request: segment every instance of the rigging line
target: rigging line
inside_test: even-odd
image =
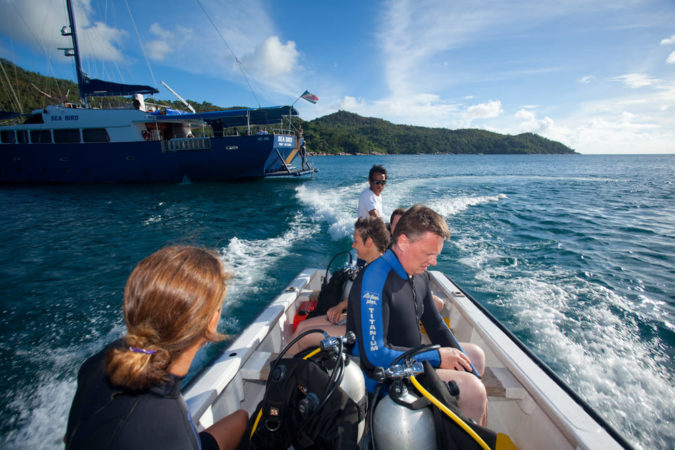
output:
[[[0,68],[1,68],[7,83],[17,105],[21,113],[22,114],[23,114],[23,110],[20,103],[7,74],[4,67],[4,65],[0,60]]]
[[[43,43],[40,39],[38,39],[39,34],[34,31],[31,27],[26,21],[24,17],[20,12],[17,5],[17,2],[10,2],[14,9],[15,13],[15,17],[17,17],[22,21],[24,25],[26,30],[29,30],[30,34],[34,41],[37,45],[42,51],[45,55],[47,62],[48,73],[54,74],[54,79],[56,79],[56,74],[51,64],[51,60],[49,52]],[[50,7],[45,8],[45,14],[42,29],[44,29],[44,24],[45,24],[50,13]],[[57,81],[56,84],[60,96],[60,89]],[[65,11],[65,2],[63,2],[62,6]]]
[[[135,31],[145,60],[153,80],[153,84],[157,86],[157,82],[155,78],[146,53],[139,34],[133,15],[130,10],[127,0],[124,0],[126,6],[128,11]]]
[[[196,0],[197,4],[201,7],[205,15],[216,31],[225,44],[228,49],[233,56],[241,71],[248,86],[250,91],[254,97],[260,109],[261,106],[260,102],[252,87],[243,64],[239,59],[233,50],[229,45],[227,41],[213,21],[211,17],[207,12],[200,0]]]

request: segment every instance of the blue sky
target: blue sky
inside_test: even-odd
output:
[[[403,124],[450,128],[480,128],[507,134],[531,132],[562,142],[582,153],[675,153],[675,4],[674,0],[444,1],[344,1],[108,0],[74,0],[84,68],[91,76],[119,82],[150,84],[160,89],[159,99],[174,98],[161,84],[162,80],[186,98],[221,105],[265,106],[293,103],[306,88],[319,97],[319,103],[296,102],[302,118],[308,120],[342,110]],[[56,49],[69,46],[68,39],[60,36],[60,28],[67,23],[63,0],[0,0],[0,55],[27,69],[56,77],[74,79],[73,62]]]

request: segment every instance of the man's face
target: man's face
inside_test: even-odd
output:
[[[437,262],[437,257],[442,251],[444,241],[442,237],[430,232],[424,232],[417,240],[413,241],[409,240],[406,235],[399,236],[398,245],[399,251],[397,255],[405,271],[410,275],[417,275],[422,273],[427,270],[428,266],[435,266]]]
[[[357,257],[361,259],[366,259],[367,252],[367,248],[359,232],[355,229],[353,236],[353,243],[352,247],[356,250]]]
[[[380,195],[384,189],[386,182],[386,174],[376,172],[370,180],[369,179],[370,188],[376,195]]]

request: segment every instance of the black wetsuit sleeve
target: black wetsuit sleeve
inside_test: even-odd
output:
[[[426,282],[426,290],[423,301],[424,311],[421,317],[421,321],[432,343],[440,345],[442,347],[456,347],[455,340],[435,305],[432,295],[432,291]]]

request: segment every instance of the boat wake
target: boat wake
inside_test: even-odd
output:
[[[272,270],[278,263],[280,259],[289,255],[293,246],[319,232],[318,226],[307,219],[302,213],[298,212],[291,221],[286,231],[281,235],[270,238],[249,240],[233,237],[225,248],[221,249],[224,261],[232,269],[236,275],[230,282],[225,309],[230,305],[239,301],[244,298],[254,295],[262,289]]]
[[[479,285],[486,286],[490,293],[500,293],[490,303],[497,308],[506,325],[515,333],[583,398],[610,423],[634,442],[649,442],[651,448],[668,448],[667,442],[657,440],[672,434],[672,424],[675,417],[675,407],[672,403],[674,376],[667,369],[666,357],[656,346],[642,338],[639,324],[645,321],[643,313],[630,300],[584,274],[558,268],[537,267],[530,261],[528,267],[504,262],[518,259],[506,254],[505,247],[498,248],[469,237],[464,237],[455,242],[461,254],[470,255],[459,259],[460,264],[472,267]]]

